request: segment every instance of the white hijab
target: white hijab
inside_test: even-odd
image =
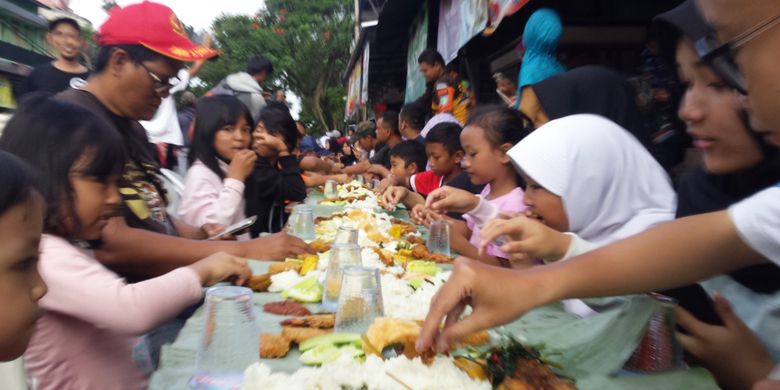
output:
[[[578,114],[551,121],[536,130],[507,152],[516,167],[549,191],[561,197],[569,223],[569,231],[594,244],[604,245],[640,232],[660,223],[674,219],[676,195],[664,170],[638,141],[625,129],[605,118],[589,114]]]

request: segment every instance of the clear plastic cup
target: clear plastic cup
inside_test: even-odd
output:
[[[324,187],[324,191],[323,193],[325,198],[337,198],[338,196],[338,189],[337,182],[334,180],[327,180]]]
[[[218,286],[210,288],[206,291],[205,306],[205,324],[202,337],[196,354],[196,371],[190,382],[191,387],[198,389],[239,389],[243,380],[243,372],[251,364],[258,360],[259,352],[259,340],[252,300],[252,290],[246,287],[230,286]]]
[[[314,240],[316,235],[315,228],[315,222],[312,208],[307,205],[299,205],[294,208],[292,213],[288,221],[288,233],[297,237],[305,241]]]
[[[358,182],[360,185],[364,185],[365,183],[365,178],[360,174],[356,175],[355,174],[354,180]]]
[[[359,235],[358,229],[352,226],[346,225],[341,225],[338,229],[334,242],[336,244],[340,243],[344,243],[358,245],[358,241]]]
[[[447,256],[451,256],[450,243],[450,230],[449,223],[444,220],[439,220],[431,223],[427,241],[427,246],[430,252],[437,253]]]
[[[372,179],[370,184],[370,188],[373,190],[377,190],[380,186],[381,185],[381,181],[378,179]]]
[[[362,264],[359,246],[355,244],[341,243],[336,243],[331,246],[329,263],[326,271],[323,295],[322,304],[322,309],[329,312],[335,312],[337,308],[342,281],[343,269],[348,266],[358,266]]]
[[[298,223],[299,215],[302,210],[312,210],[310,205],[305,204],[298,204],[293,207],[287,222],[287,233],[291,235],[298,236],[296,231]]]
[[[335,328],[336,332],[364,333],[376,318],[384,315],[379,269],[359,266],[349,266],[344,268],[336,315]]]

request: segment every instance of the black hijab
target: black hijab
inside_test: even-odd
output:
[[[651,138],[649,132],[644,123],[636,104],[636,91],[621,74],[603,66],[590,65],[573,69],[561,74],[556,75],[531,86],[543,110],[551,120],[575,114],[594,114],[606,117],[629,131],[646,147],[650,146]]]
[[[761,142],[764,158],[758,165],[739,172],[721,175],[713,174],[705,171],[703,167],[699,167],[683,177],[678,186],[678,199],[677,218],[710,212],[723,210],[736,203],[760,191],[780,182],[780,152],[775,148]],[[780,267],[774,264],[767,263],[748,267],[729,273],[731,278],[748,288],[758,293],[769,294],[780,291]]]
[[[734,131],[748,131],[760,146],[764,157],[761,163],[744,171],[723,175],[717,175],[706,172],[703,167],[699,167],[682,178],[678,186],[678,201],[677,218],[681,217],[722,210],[780,181],[780,153],[776,147],[765,144],[755,132],[751,131],[746,112],[741,112],[744,129]],[[693,41],[713,33],[696,8],[694,1],[688,0],[676,8],[654,18],[654,25],[662,53],[668,62],[674,63],[677,42],[683,36]],[[773,264],[764,264],[741,269],[729,274],[734,280],[756,292],[768,294],[780,291],[780,267]]]

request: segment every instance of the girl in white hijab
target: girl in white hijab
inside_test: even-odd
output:
[[[635,137],[615,123],[597,115],[585,114],[565,117],[544,125],[513,147],[508,154],[527,184],[524,201],[527,207],[525,215],[509,219],[496,219],[487,223],[481,233],[484,245],[503,235],[511,240],[500,249],[519,259],[540,258],[546,261],[564,260],[640,232],[660,223],[674,219],[676,198],[666,173]],[[605,308],[625,298],[611,298],[585,303],[579,300],[565,300],[564,305],[567,311],[584,316],[595,314],[591,307]]]
[[[509,150],[508,155],[527,183],[523,201],[527,207],[524,215],[499,215],[498,210],[479,198],[448,188],[444,188],[430,193],[427,202],[430,207],[450,209],[466,208],[478,223],[485,224],[481,232],[482,248],[491,243],[501,244],[499,248],[518,262],[534,258],[549,261],[565,259],[640,232],[660,223],[674,219],[676,197],[666,173],[641,144],[626,130],[605,118],[589,114],[578,114],[551,121],[536,130]]]
[[[518,170],[523,176],[527,185],[524,201],[528,207],[524,216],[494,220],[487,224],[482,232],[483,241],[487,243],[506,233],[510,239],[510,251],[551,261],[568,258],[643,231],[657,224],[674,219],[676,197],[665,171],[629,132],[604,117],[582,113],[555,120],[539,128],[507,152]]]

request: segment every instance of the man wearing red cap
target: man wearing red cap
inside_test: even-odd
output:
[[[97,40],[101,47],[96,59],[94,72],[81,90],[70,90],[57,95],[62,99],[85,107],[104,119],[124,136],[128,159],[119,182],[120,192],[124,200],[123,217],[112,218],[104,230],[96,254],[103,263],[130,276],[144,278],[159,275],[180,266],[187,265],[212,253],[222,251],[243,257],[280,260],[288,256],[309,252],[311,248],[296,238],[282,233],[249,241],[240,242],[203,240],[222,227],[209,226],[191,227],[167,214],[165,192],[158,177],[159,169],[153,157],[153,150],[138,120],[147,120],[153,117],[163,99],[169,95],[172,80],[185,62],[205,60],[218,55],[218,51],[195,44],[189,40],[181,23],[171,9],[163,5],[147,1],[121,8],[117,7],[111,10],[108,20],[99,28]]]

